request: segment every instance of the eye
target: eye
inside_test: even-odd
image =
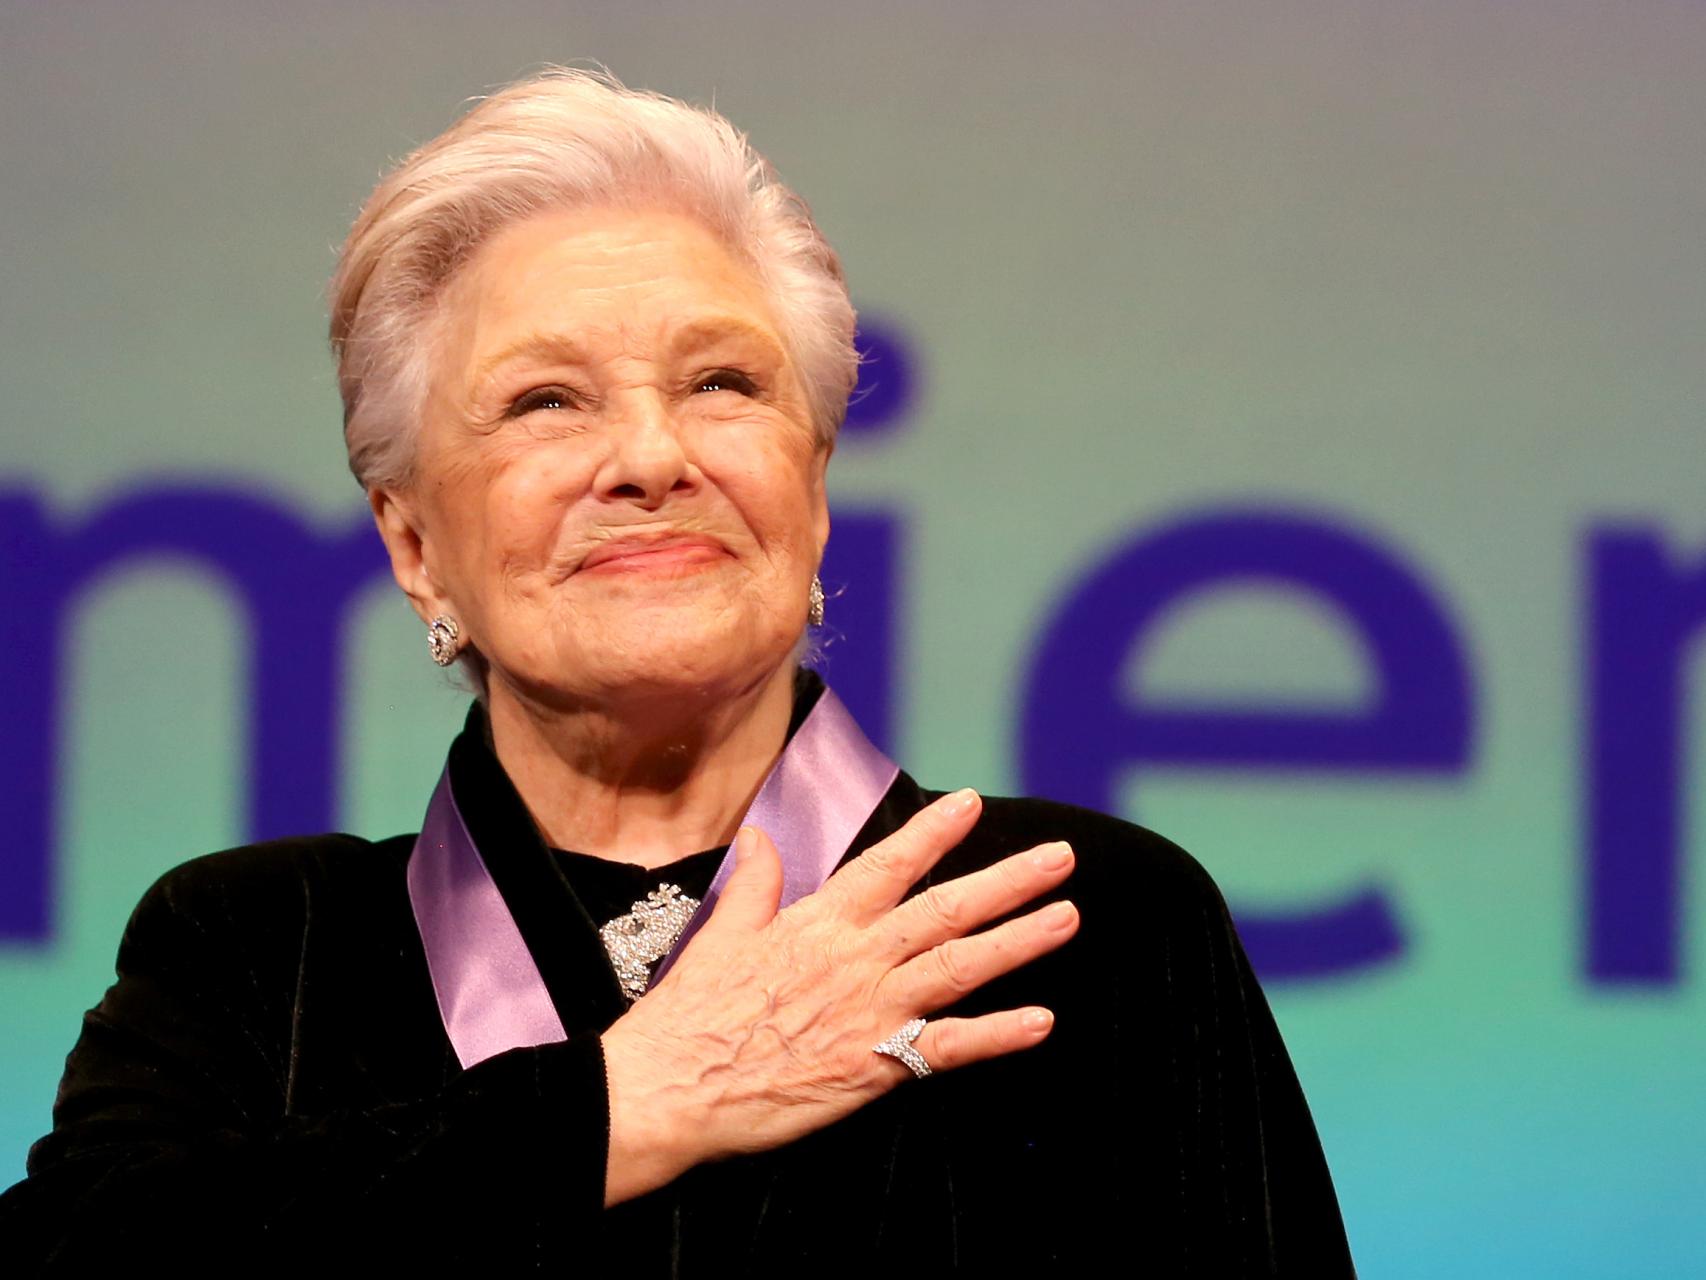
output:
[[[747,397],[757,397],[759,387],[753,378],[737,369],[719,368],[698,376],[694,381],[693,388],[696,392],[732,391]]]
[[[539,410],[563,410],[583,407],[581,397],[570,388],[560,385],[548,385],[527,391],[512,402],[507,411],[508,417],[520,417]]]

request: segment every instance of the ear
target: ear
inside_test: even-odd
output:
[[[440,614],[455,612],[433,575],[426,555],[424,534],[419,515],[409,495],[404,491],[375,487],[368,490],[368,498],[379,534],[388,552],[394,578],[423,622],[429,622]]]
[[[811,494],[813,531],[818,551],[818,559],[821,563],[830,532],[830,518],[827,501],[826,470],[835,445],[833,441],[820,449],[815,457],[811,474]]]

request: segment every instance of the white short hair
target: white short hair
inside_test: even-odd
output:
[[[330,338],[337,362],[350,467],[363,486],[406,485],[412,479],[418,423],[426,398],[436,305],[450,279],[480,245],[502,228],[541,212],[589,207],[665,209],[694,217],[753,267],[776,308],[782,336],[803,382],[819,443],[833,443],[857,376],[853,311],[838,258],[817,227],[805,202],[785,185],[739,130],[718,114],[664,96],[626,88],[606,73],[554,67],[481,100],[448,130],[409,155],[383,178],[360,212],[341,250],[331,287]]]

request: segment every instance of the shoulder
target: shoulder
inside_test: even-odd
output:
[[[1186,1037],[1206,1019],[1222,1026],[1264,1016],[1256,983],[1221,892],[1201,863],[1172,840],[1141,825],[1077,806],[1035,798],[985,796],[981,818],[968,837],[934,867],[928,880],[934,884],[973,872],[1040,844],[1063,840],[1074,850],[1075,864],[1066,881],[1022,907],[1027,912],[1053,900],[1071,900],[1080,916],[1078,930],[1066,945],[979,991],[966,1006],[978,1010],[1041,1004],[1081,1029],[1061,1039],[1060,1051],[1112,1052],[1105,1042],[1089,1048],[1084,1027],[1098,1026],[1117,1039],[1132,1027],[1173,1028]],[[922,804],[936,793],[921,793]]]
[[[158,961],[160,951],[205,950],[208,946],[235,947],[250,953],[276,948],[286,951],[298,945],[312,918],[367,915],[406,900],[405,867],[415,836],[406,835],[375,841],[344,834],[324,834],[260,842],[195,857],[163,873],[144,894],[130,920],[120,946],[120,970],[150,955]]]
[[[1051,840],[1063,840],[1071,844],[1085,871],[1113,876],[1139,876],[1152,881],[1163,881],[1198,890],[1214,887],[1209,874],[1193,856],[1169,838],[1147,827],[1099,812],[1055,801],[1025,797],[986,797],[982,822],[1001,840],[1018,843],[1020,847]]]
[[[143,899],[176,906],[205,906],[254,898],[277,902],[280,897],[325,885],[354,890],[390,884],[402,876],[415,835],[398,835],[378,842],[345,833],[283,838],[236,847],[195,857],[163,873]]]
[[[1226,914],[1220,891],[1208,871],[1180,845],[1147,827],[1096,811],[1042,798],[983,796],[981,819],[962,845],[942,861],[940,875],[963,874],[1039,844],[1062,840],[1071,846],[1077,861],[1070,888],[1075,895],[1092,895],[1103,900],[1124,896],[1135,902],[1171,908],[1192,904],[1217,917]],[[916,787],[904,774],[900,783],[914,791],[918,809],[943,793]]]

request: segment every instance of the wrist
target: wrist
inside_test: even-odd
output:
[[[645,1194],[675,1180],[701,1160],[690,1141],[695,1129],[674,1090],[657,1086],[652,1080],[651,1062],[614,1026],[602,1035],[608,1100],[609,1122],[605,1188],[605,1208]]]

